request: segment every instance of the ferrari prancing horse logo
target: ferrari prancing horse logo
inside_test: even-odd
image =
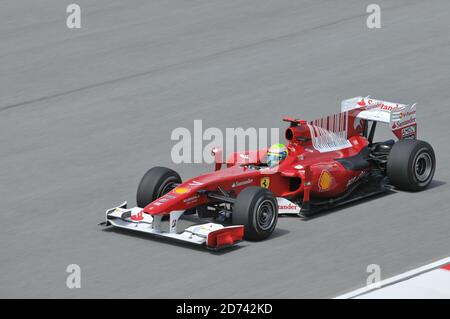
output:
[[[262,177],[260,183],[261,187],[265,188],[269,188],[270,182],[270,178],[268,177]]]

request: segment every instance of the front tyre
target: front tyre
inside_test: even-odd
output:
[[[153,201],[167,193],[175,187],[175,185],[181,183],[181,179],[178,173],[168,168],[162,167],[154,167],[149,170],[146,173],[142,178],[138,187],[137,194],[137,206],[142,208],[146,206]]]
[[[420,191],[426,188],[431,182],[434,176],[436,161],[434,151],[430,144],[426,142],[418,140],[410,140],[401,140],[394,144],[390,152],[387,163],[387,175],[390,179],[390,183],[401,190],[412,191]]]
[[[251,186],[241,191],[237,197],[232,212],[232,223],[236,225],[244,225],[244,238],[247,240],[258,241],[268,238],[274,230],[276,226],[278,218],[278,206],[276,198],[268,189],[254,186]]]

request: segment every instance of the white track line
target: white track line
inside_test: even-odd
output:
[[[444,265],[450,263],[450,257],[445,258],[418,268],[412,270],[390,278],[381,281],[367,286],[350,292],[336,297],[333,299],[349,299],[354,298],[358,296],[363,295],[375,290],[406,280],[435,269],[439,268]]]

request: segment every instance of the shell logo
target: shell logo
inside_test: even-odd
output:
[[[188,188],[182,187],[178,187],[174,189],[174,192],[177,194],[184,194],[189,192],[190,190]]]
[[[326,170],[323,170],[319,178],[318,186],[320,191],[328,191],[331,186],[332,181],[332,177],[330,173]]]

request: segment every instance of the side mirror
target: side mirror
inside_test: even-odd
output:
[[[215,147],[215,148],[212,149],[211,154],[214,158],[215,164],[215,171],[217,171],[221,169],[222,165],[222,159],[223,153],[221,149]]]

